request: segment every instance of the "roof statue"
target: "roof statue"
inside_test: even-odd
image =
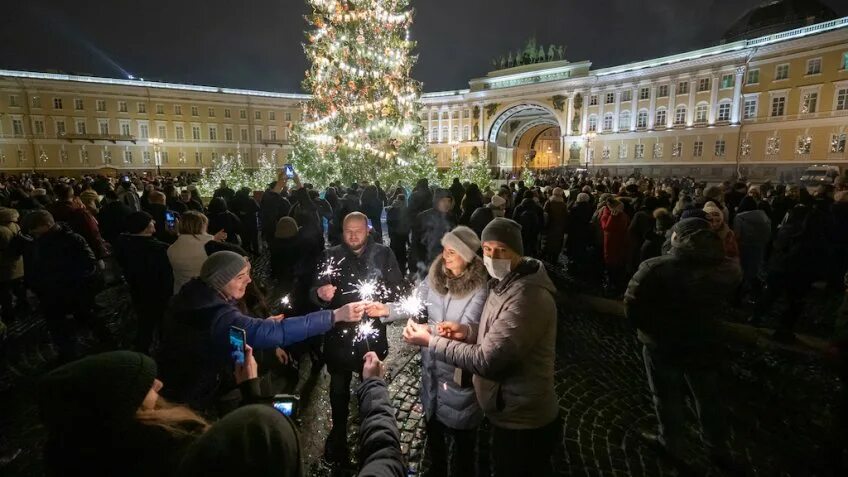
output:
[[[506,56],[502,55],[493,59],[491,63],[494,68],[499,69],[511,68],[530,64],[551,62],[564,60],[565,46],[550,44],[546,51],[544,45],[538,43],[535,37],[530,37],[527,41],[524,47],[514,52],[511,49]]]

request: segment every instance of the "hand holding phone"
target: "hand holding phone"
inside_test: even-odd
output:
[[[168,210],[165,214],[166,227],[170,230],[174,230],[176,226],[176,218],[174,213],[169,211]]]
[[[231,326],[229,330],[229,340],[231,357],[236,365],[245,365],[246,349],[246,334],[245,330],[234,326]]]
[[[285,176],[289,179],[294,179],[295,175],[294,169],[292,164],[285,164],[284,167]]]
[[[292,419],[297,419],[299,412],[299,397],[294,395],[280,394],[274,397],[272,403],[274,408],[282,414]]]

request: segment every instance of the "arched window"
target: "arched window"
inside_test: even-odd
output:
[[[631,115],[630,111],[624,111],[620,113],[619,118],[618,127],[620,131],[629,131],[631,127]]]
[[[449,129],[446,125],[442,128],[440,142],[448,142],[449,138]]]
[[[596,115],[591,115],[588,120],[588,131],[591,132],[596,132],[597,130],[598,123],[598,119]]]
[[[696,106],[695,115],[695,123],[706,123],[708,119],[709,107],[708,103],[702,103]]]
[[[606,132],[611,132],[613,128],[613,124],[614,116],[612,113],[608,113],[604,115],[603,126],[603,131]]]
[[[648,116],[648,112],[644,110],[638,112],[637,117],[636,125],[637,129],[643,129],[647,128]]]
[[[687,110],[686,106],[680,106],[676,107],[674,121],[674,125],[685,125],[686,123]]]
[[[657,128],[665,128],[667,125],[667,112],[666,108],[662,107],[656,110],[655,114],[655,118],[654,127]]]
[[[431,129],[430,142],[438,142],[438,129],[437,127],[434,127]]]

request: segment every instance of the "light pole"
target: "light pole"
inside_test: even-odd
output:
[[[165,141],[161,138],[149,138],[148,142],[154,146],[154,152],[155,162],[157,169],[157,177],[161,177],[161,152],[160,150],[161,146]]]
[[[586,144],[586,169],[587,177],[589,173],[590,159],[591,144],[594,140],[597,133],[591,132],[586,134],[585,138]]]

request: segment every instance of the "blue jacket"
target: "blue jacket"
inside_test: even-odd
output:
[[[333,311],[321,311],[301,317],[293,317],[280,321],[260,319],[245,315],[231,302],[223,299],[219,293],[197,278],[187,283],[171,301],[162,327],[160,348],[156,354],[161,379],[165,383],[164,394],[169,399],[186,403],[201,409],[211,404],[217,392],[222,372],[228,374],[233,370],[229,349],[229,328],[233,326],[244,329],[247,336],[247,344],[257,350],[288,346],[327,332],[333,325]]]

